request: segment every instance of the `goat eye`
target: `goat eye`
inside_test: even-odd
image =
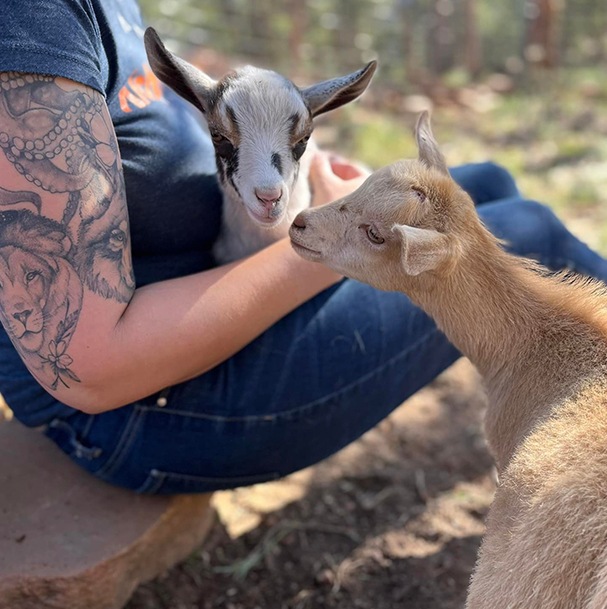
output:
[[[221,143],[227,139],[224,135],[217,131],[210,131],[210,133],[213,143],[217,144]]]
[[[415,194],[419,201],[423,203],[426,199],[426,194],[422,191],[416,188],[412,188],[414,194]]]
[[[372,243],[377,244],[384,244],[385,240],[379,233],[375,227],[371,225],[362,225],[360,228],[364,229],[367,237]]]
[[[310,137],[311,136],[307,135],[294,144],[292,151],[292,154],[295,161],[299,160],[305,151]]]
[[[235,149],[233,145],[228,138],[217,132],[212,132],[211,136],[216,152],[220,157],[227,158],[233,156]]]

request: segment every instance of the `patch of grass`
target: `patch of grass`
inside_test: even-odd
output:
[[[567,134],[560,141],[558,145],[558,158],[561,163],[566,162],[574,162],[588,158],[597,158],[596,147],[593,142],[589,142],[586,136],[571,135]]]
[[[600,201],[598,186],[593,183],[577,177],[574,177],[566,196],[572,206],[574,206],[580,209],[590,209],[596,207]]]
[[[378,115],[373,115],[355,129],[353,133],[351,148],[348,153],[374,169],[390,164],[402,158],[409,158],[417,156],[417,151],[410,128],[403,120],[400,124],[395,118]]]
[[[470,84],[470,76],[466,69],[460,68],[456,68],[451,70],[443,76],[443,81],[446,86],[450,88],[457,88],[466,86]]]

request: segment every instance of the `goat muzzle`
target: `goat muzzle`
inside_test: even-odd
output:
[[[255,194],[257,198],[264,207],[269,210],[272,210],[280,200],[282,198],[283,192],[281,189],[255,189]]]

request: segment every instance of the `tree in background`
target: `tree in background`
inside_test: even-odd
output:
[[[481,39],[478,24],[476,0],[463,0],[463,7],[465,18],[464,65],[469,75],[472,79],[478,76],[482,69]]]
[[[546,69],[553,69],[559,66],[559,22],[562,6],[561,0],[526,0],[525,15],[527,19],[527,26],[525,36],[525,57],[529,62]]]

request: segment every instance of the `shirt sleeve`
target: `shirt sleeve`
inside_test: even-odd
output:
[[[0,0],[0,72],[13,71],[61,76],[94,88],[105,95],[108,77],[108,66],[96,14],[90,0]]]

